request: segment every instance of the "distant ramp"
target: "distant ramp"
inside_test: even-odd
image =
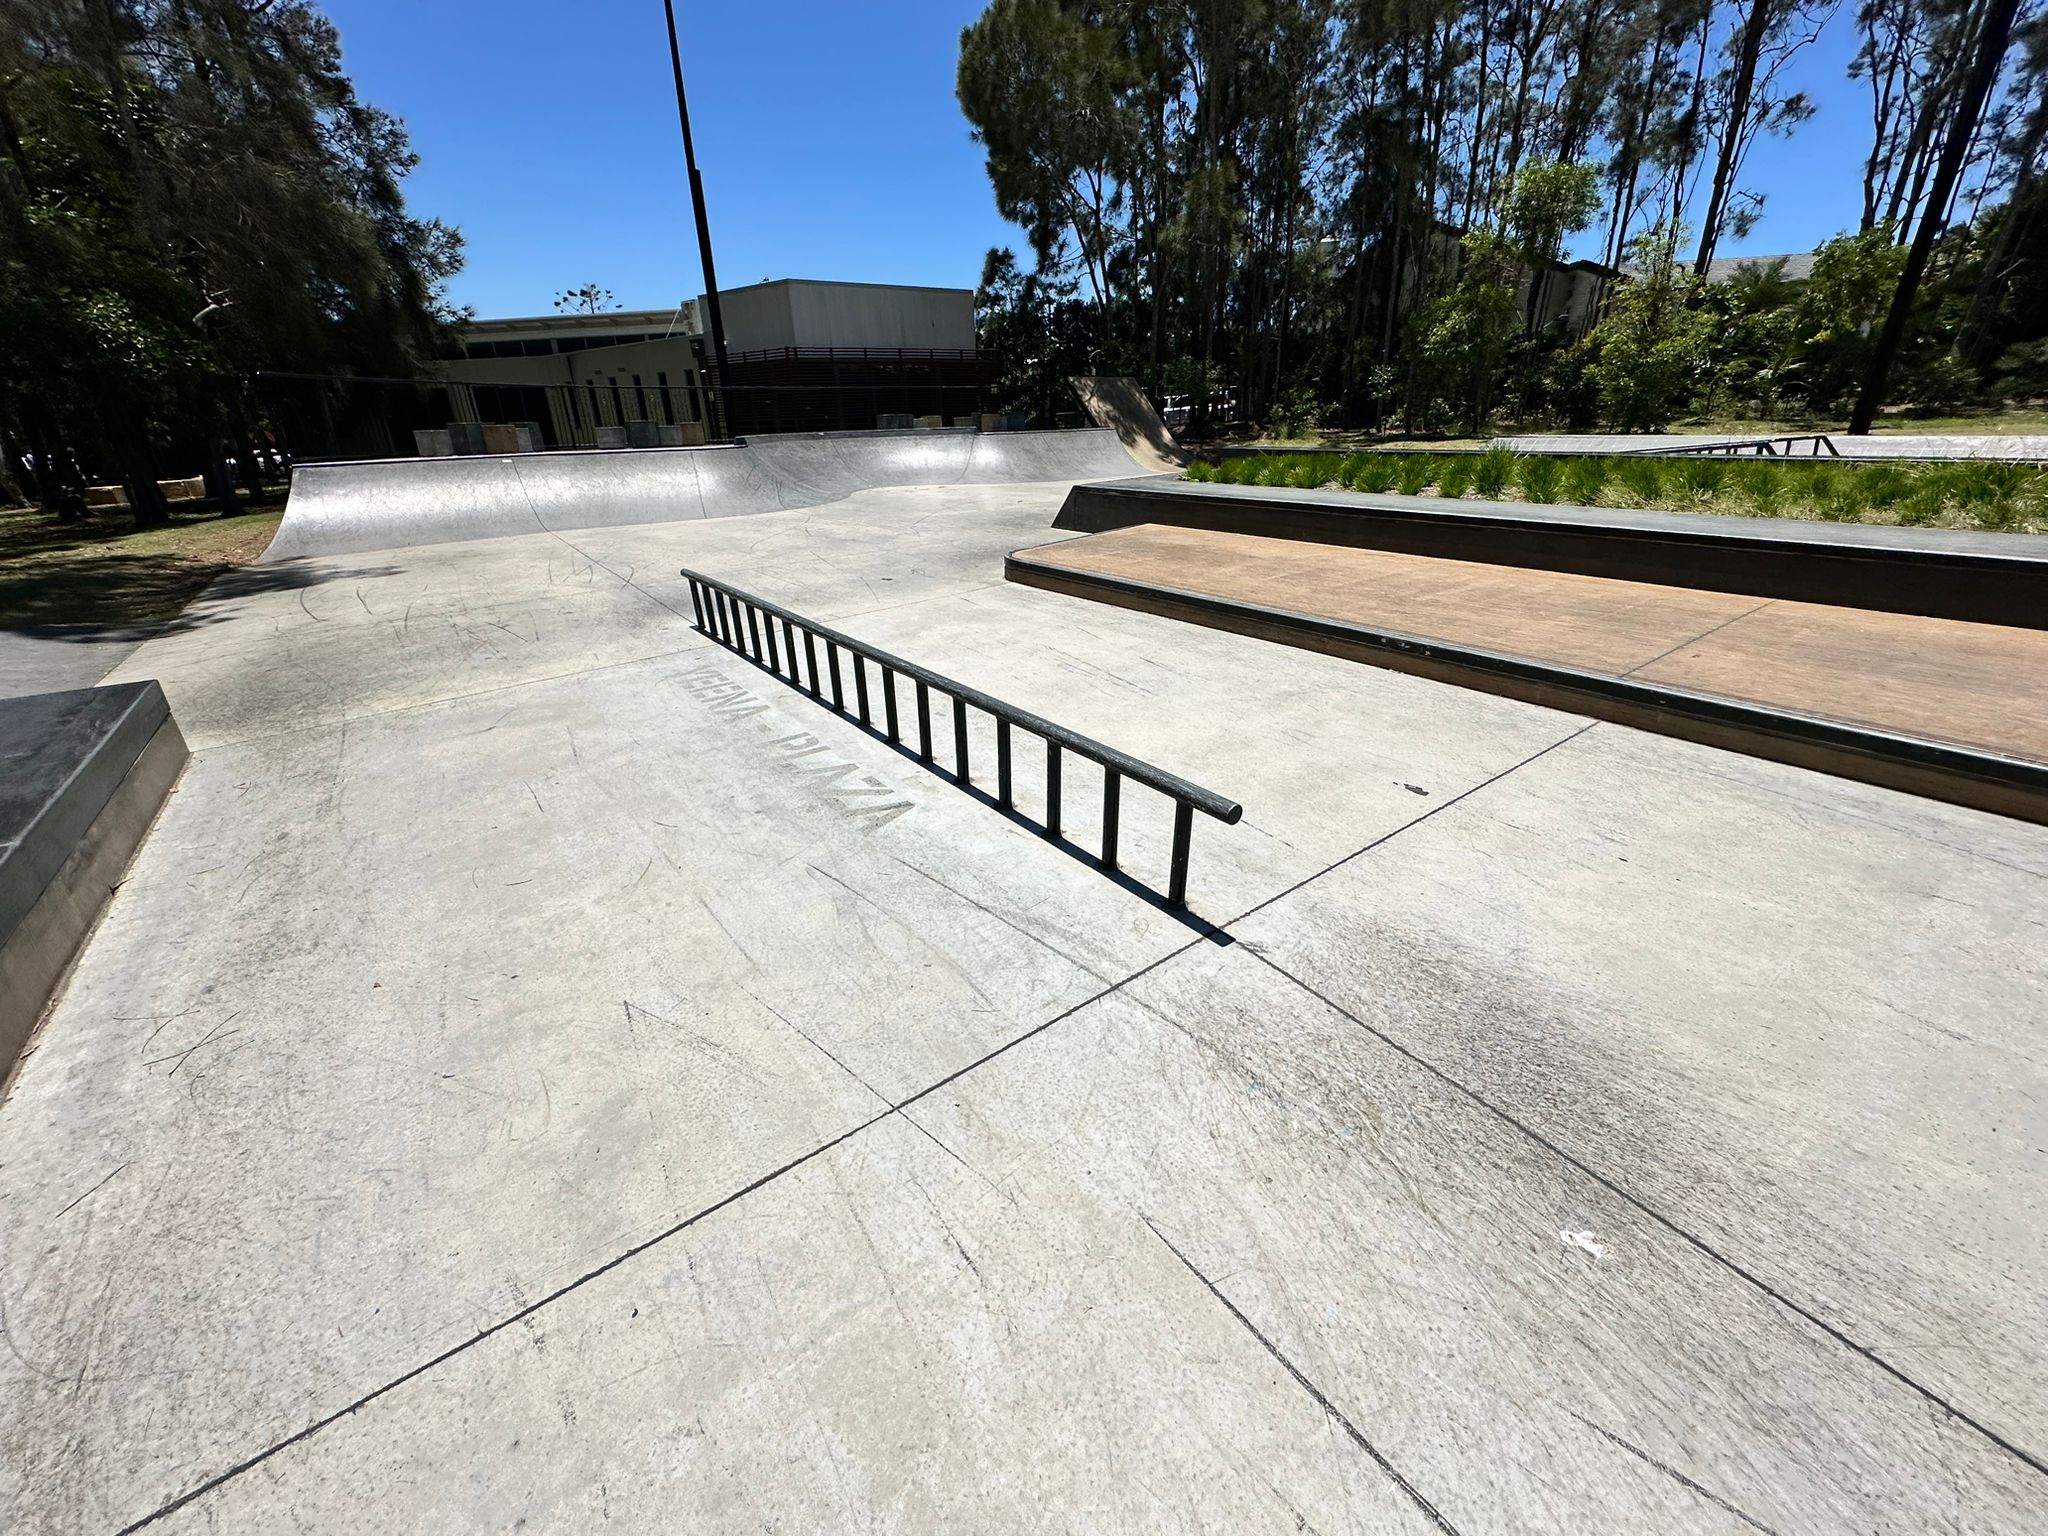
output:
[[[742,515],[820,505],[875,487],[1077,481],[1129,477],[1134,463],[1113,432],[1101,429],[983,434],[964,429],[903,432],[796,434],[752,438],[737,444],[695,448],[594,451],[303,464],[295,467],[286,515],[264,560],[343,554],[552,531]]]
[[[1190,461],[1136,380],[1127,376],[1076,376],[1069,380],[1095,426],[1114,431],[1130,456],[1145,468],[1157,471],[1179,471]]]

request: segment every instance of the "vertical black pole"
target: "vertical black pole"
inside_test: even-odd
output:
[[[1105,768],[1102,844],[1100,865],[1104,870],[1117,868],[1117,851],[1119,823],[1120,775],[1113,769]]]
[[[1183,908],[1185,902],[1192,824],[1192,806],[1184,801],[1176,801],[1168,898],[1168,905]]]
[[[675,88],[705,287],[705,296],[717,370],[717,387],[712,397],[717,413],[717,436],[723,438],[731,436],[728,394],[731,378],[702,183],[696,162],[684,86],[673,0],[664,1]]]

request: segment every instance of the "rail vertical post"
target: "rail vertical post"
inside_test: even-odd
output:
[[[884,696],[886,732],[891,743],[899,741],[900,737],[894,669],[884,665],[881,670]]]
[[[820,693],[819,674],[815,646],[815,636],[807,628],[804,633],[804,648],[809,670],[808,690],[813,699],[819,699]]]
[[[689,583],[696,623],[701,632],[705,628],[705,618],[700,584],[693,578]]]
[[[833,708],[843,713],[844,705],[841,672],[839,662],[839,650],[835,643],[829,640],[826,646]]]
[[[1121,775],[1115,770],[1105,766],[1103,809],[1102,845],[1099,866],[1106,870],[1116,868]]]
[[[766,635],[769,670],[779,676],[781,670],[775,635],[775,617],[771,613],[765,617],[763,625]]]
[[[870,715],[867,680],[865,673],[866,658],[854,652],[853,661],[856,691],[857,713],[859,722],[864,728],[870,724]]]
[[[915,685],[919,738],[919,760],[929,764],[932,760],[930,730],[929,687],[920,678]]]
[[[969,751],[967,727],[967,707],[964,699],[955,694],[952,706],[955,755],[955,779],[958,784],[965,785],[970,782]]]
[[[762,653],[762,647],[759,629],[759,612],[752,604],[746,606],[747,629],[754,658],[758,661]]]
[[[1046,766],[1047,784],[1045,825],[1048,836],[1058,840],[1061,834],[1061,750],[1059,744],[1048,740]]]
[[[1176,800],[1168,898],[1168,906],[1184,908],[1191,840],[1193,807],[1189,802]]]
[[[1011,743],[1011,724],[1006,718],[998,717],[996,727],[999,803],[1004,810],[1013,809]]]

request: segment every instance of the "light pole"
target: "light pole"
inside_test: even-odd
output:
[[[726,395],[730,379],[727,350],[701,177],[697,166],[687,108],[673,0],[664,0],[673,76],[706,294],[707,316],[713,344],[716,365],[717,385],[713,392],[719,437],[730,436],[730,415]]]

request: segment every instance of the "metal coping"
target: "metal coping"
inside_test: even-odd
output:
[[[857,721],[872,730],[865,662],[880,667],[886,706],[884,733],[891,742],[909,747],[900,729],[894,675],[901,672],[916,684],[917,757],[928,766],[932,761],[929,691],[936,689],[951,698],[956,783],[971,784],[966,712],[971,705],[997,721],[998,803],[1012,813],[1011,728],[1022,728],[1047,741],[1046,835],[1057,838],[1061,835],[1061,750],[1093,761],[1104,769],[1103,840],[1098,862],[1104,870],[1116,870],[1121,780],[1127,778],[1167,796],[1176,803],[1167,903],[1184,908],[1193,810],[1231,826],[1243,817],[1241,804],[1089,737],[704,574],[684,567],[679,573],[689,582],[697,629],[825,703],[815,642],[826,645],[831,710],[847,713],[837,651],[843,647],[854,659]],[[798,658],[796,634],[801,631],[808,672]],[[783,645],[776,645],[775,621],[783,625]]]

